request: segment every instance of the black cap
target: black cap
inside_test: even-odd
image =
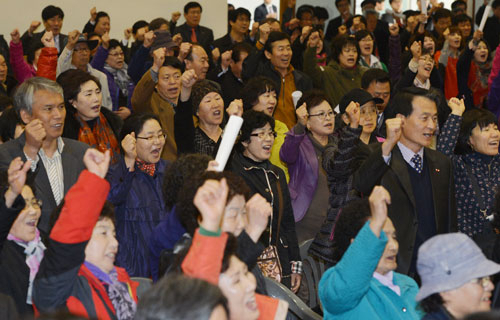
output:
[[[98,45],[99,41],[97,40],[87,40],[87,38],[84,34],[80,34],[78,38],[77,43],[87,43],[89,50],[93,50]]]
[[[357,88],[350,91],[342,97],[342,98],[339,103],[339,109],[341,114],[345,112],[347,107],[351,101],[357,102],[361,106],[371,101],[372,101],[376,104],[379,104],[385,102],[380,98],[376,98],[371,95],[371,94],[364,90],[359,88]]]

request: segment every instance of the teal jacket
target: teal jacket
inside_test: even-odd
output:
[[[401,297],[389,288],[381,284],[373,275],[388,239],[383,231],[378,239],[371,230],[368,221],[358,234],[338,264],[325,272],[321,279],[319,286],[319,295],[324,311],[324,319],[420,319],[424,315],[417,308],[416,295],[418,291],[418,286],[414,280],[407,276],[394,272],[393,282],[401,288]]]

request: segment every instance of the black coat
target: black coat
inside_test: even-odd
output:
[[[71,139],[78,140],[80,125],[78,121],[74,115],[74,110],[71,106],[72,110],[67,109],[64,128],[62,136]],[[119,143],[121,129],[123,124],[123,120],[107,108],[101,107],[101,113],[103,114],[111,128],[116,138]]]
[[[195,32],[197,37],[197,41],[205,50],[210,57],[213,46],[214,38],[212,30],[206,27],[200,26],[195,27]],[[176,26],[174,33],[182,35],[183,42],[191,42],[191,27],[185,23],[177,27]]]
[[[267,9],[265,4],[264,3],[259,6],[255,8],[254,15],[254,21],[259,23],[263,20],[266,19],[267,13],[268,15]],[[276,14],[277,12],[277,7],[274,5],[272,5],[273,10]]]
[[[22,196],[18,196],[11,208],[6,208],[3,195],[0,200],[0,292],[11,297],[14,301],[19,314],[32,314],[33,310],[32,306],[26,303],[29,281],[30,270],[26,263],[26,256],[24,253],[24,249],[13,241],[7,239],[10,230],[19,213],[24,209],[25,202]]]
[[[390,166],[386,164],[382,156],[382,150],[380,142],[359,149],[356,160],[360,165],[358,170],[354,174],[353,187],[367,197],[371,192],[374,186],[381,185],[387,189],[391,196],[391,203],[388,208],[388,214],[394,225],[399,244],[398,265],[397,271],[404,274],[408,274],[413,255],[418,223],[415,199],[406,163],[397,145],[393,148]],[[436,150],[424,148],[424,160],[428,165],[432,189],[437,234],[457,232],[457,222],[454,185],[451,160]]]
[[[271,244],[276,246],[277,240],[276,235],[278,231],[278,219],[281,205],[282,207],[282,218],[280,226],[278,248],[278,252],[284,275],[291,275],[291,269],[290,261],[301,261],[300,253],[295,228],[295,223],[289,190],[287,184],[284,172],[279,168],[273,165],[269,161],[255,162],[236,151],[231,160],[230,170],[243,178],[251,190],[252,194],[260,193],[269,203],[273,203],[272,234]],[[266,247],[269,245],[269,227],[262,235],[259,241]],[[282,195],[282,205],[279,200],[277,184],[280,184]],[[271,190],[269,190],[266,178],[266,172],[271,186]],[[288,277],[283,283],[287,284]]]
[[[43,32],[35,33],[31,37],[27,31],[22,35],[21,39],[24,51],[26,53],[34,43],[41,42],[42,37],[45,33],[47,31],[41,31]],[[58,53],[60,54],[64,49],[66,45],[68,40],[68,36],[63,34],[59,34],[59,44]]]

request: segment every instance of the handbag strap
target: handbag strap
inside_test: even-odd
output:
[[[475,176],[473,175],[471,166],[466,163],[465,164],[467,170],[467,174],[471,183],[476,199],[478,202],[480,209],[481,214],[482,213],[483,217],[489,220],[490,220],[489,216],[487,214],[487,209],[483,198],[481,194],[478,182]]]
[[[283,195],[281,185],[278,177],[277,181],[278,201],[279,208],[278,223],[276,239],[276,245],[278,244],[280,231],[281,222],[283,214]],[[272,224],[271,227],[272,229]]]

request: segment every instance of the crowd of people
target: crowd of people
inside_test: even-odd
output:
[[[284,319],[296,317],[286,301],[270,296],[267,277],[284,285],[284,291],[309,305],[310,292],[317,294],[321,303],[310,310],[327,319],[499,319],[492,309],[494,286],[500,279],[500,129],[500,0],[483,3],[473,20],[465,0],[455,0],[449,9],[433,0],[423,9],[402,11],[402,0],[390,0],[384,12],[384,0],[363,0],[361,14],[353,14],[349,0],[334,0],[339,16],[330,18],[326,8],[288,1],[280,18],[271,0],[265,0],[254,12],[228,5],[228,33],[216,40],[211,28],[202,25],[202,5],[188,1],[183,8],[185,23],[177,25],[182,13],[174,11],[169,18],[135,21],[121,39],[110,39],[113,12],[90,10],[90,18],[83,28],[63,34],[64,10],[51,4],[41,11],[42,22],[34,21],[28,26],[14,26],[7,44],[0,36],[0,318],[5,319],[208,319]],[[243,121],[225,168],[215,161],[230,117],[241,117]],[[303,275],[304,259],[326,266],[317,284]],[[148,279],[154,283],[148,291],[138,289]],[[484,15],[491,11],[483,29],[478,27]]]

